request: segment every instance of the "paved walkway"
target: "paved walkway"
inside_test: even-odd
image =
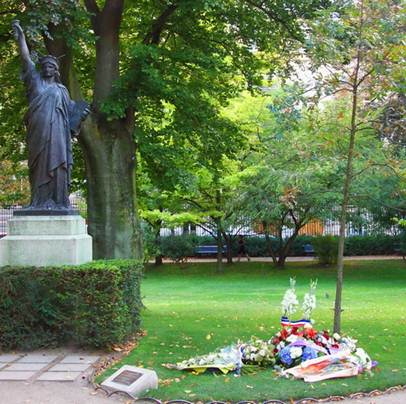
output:
[[[99,354],[76,352],[65,350],[48,350],[29,353],[0,354],[0,404],[61,404],[112,403],[111,399],[106,398],[104,394],[95,392],[93,388],[89,388],[89,378],[93,374],[94,366],[100,358]]]
[[[43,381],[74,381],[80,377],[87,378],[87,374],[91,371],[91,366],[99,360],[99,356],[93,355],[83,355],[79,353],[56,353],[39,351],[39,352],[24,354],[6,354],[0,355],[0,381],[24,381],[28,382]]]
[[[402,260],[401,256],[375,255],[368,256],[348,256],[344,257],[344,261],[356,260],[354,261],[373,260]],[[299,256],[295,257],[287,257],[286,262],[317,262],[317,257],[311,256]],[[186,262],[197,262],[201,263],[208,262],[216,262],[216,258],[189,258]],[[252,262],[272,262],[272,257],[251,257],[250,260]],[[163,259],[164,263],[172,263],[174,262],[168,259]],[[233,262],[237,264],[238,262],[236,257],[233,257]],[[242,258],[240,262],[247,262],[247,258]],[[223,256],[223,262],[226,262],[226,258]],[[149,263],[155,263],[152,259]]]

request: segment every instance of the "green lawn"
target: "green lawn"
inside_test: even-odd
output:
[[[223,274],[215,274],[215,263],[191,264],[181,267],[174,265],[165,265],[159,268],[148,267],[142,286],[143,301],[146,307],[143,313],[142,327],[147,333],[135,350],[119,364],[104,374],[103,379],[124,363],[156,369],[160,380],[160,388],[148,394],[159,399],[218,400],[255,400],[317,397],[371,390],[406,383],[406,264],[401,261],[355,261],[346,263],[343,302],[343,331],[359,340],[359,346],[364,348],[380,364],[372,375],[365,374],[353,378],[333,380],[313,384],[277,378],[270,369],[242,376],[206,374],[198,376],[162,367],[162,363],[173,363],[200,354],[204,354],[241,339],[246,341],[253,335],[267,339],[279,329],[280,302],[292,276],[297,278],[297,293],[301,301],[311,278],[318,278],[317,300],[318,306],[313,315],[318,329],[331,328],[335,288],[335,270],[302,263],[290,263],[285,270],[274,269],[269,263],[242,263],[226,266]]]

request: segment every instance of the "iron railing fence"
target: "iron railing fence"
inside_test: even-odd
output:
[[[356,212],[352,209],[349,220],[346,227],[346,236],[359,235],[367,235],[381,233],[395,235],[399,232],[398,228],[394,226],[384,228],[375,221],[373,215],[366,211],[361,212]],[[333,218],[325,220],[309,222],[300,232],[300,234],[307,235],[339,235],[339,224],[337,219]],[[211,236],[210,227],[211,223],[209,222],[199,225],[189,224],[173,228],[161,228],[161,236],[189,234],[195,234],[199,236]],[[240,218],[238,226],[227,228],[228,232],[234,234],[238,233],[247,236],[260,236],[264,234],[264,230],[259,223],[254,222],[248,218]],[[13,215],[13,211],[18,208],[18,205],[6,208],[0,208],[0,237],[7,235],[7,222]],[[293,229],[286,227],[282,231],[283,237],[288,237],[292,234]],[[82,202],[74,197],[71,201],[73,207],[78,208],[78,204]],[[272,235],[272,229],[269,230]]]

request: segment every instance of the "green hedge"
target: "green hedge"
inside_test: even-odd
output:
[[[69,343],[81,346],[106,347],[112,344],[124,342],[139,329],[139,313],[142,305],[140,295],[140,281],[143,265],[135,260],[112,260],[110,261],[96,261],[78,266],[42,267],[0,267],[0,350],[21,349],[30,349],[53,346]]]
[[[314,238],[313,243],[314,251],[315,249],[315,254],[318,258],[319,263],[323,265],[331,265],[337,263],[338,253],[338,237],[330,235],[326,235],[324,236],[318,236]]]
[[[346,238],[345,245],[345,255],[349,256],[364,255],[390,255],[398,252],[401,241],[400,237],[381,234],[366,236],[351,236]],[[161,241],[162,249],[162,254],[175,260],[181,257],[193,256],[193,248],[199,245],[216,244],[215,240],[212,237],[206,236],[184,235],[182,236],[172,236],[162,237]],[[257,236],[246,236],[245,241],[246,249],[249,255],[255,257],[269,256],[267,243],[265,237]],[[301,235],[294,240],[289,256],[303,256],[304,248],[304,244],[316,244],[316,237]],[[237,253],[238,247],[237,239],[234,239],[232,247],[234,257]],[[276,247],[277,240],[273,239],[273,242]]]

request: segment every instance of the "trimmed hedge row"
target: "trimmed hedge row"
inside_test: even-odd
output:
[[[81,346],[106,347],[112,344],[124,342],[139,329],[139,313],[142,306],[140,295],[140,280],[143,269],[142,263],[132,260],[113,260],[109,261],[96,261],[78,266],[42,267],[0,267],[0,350],[21,349],[30,349],[53,346],[69,343]]]
[[[393,236],[381,234],[366,236],[351,236],[345,239],[345,255],[349,256],[364,255],[388,255],[398,253],[401,242],[401,236]],[[215,244],[214,239],[209,236],[182,235],[180,236],[172,236],[162,237],[161,242],[161,251],[162,255],[175,260],[194,255],[194,248],[200,245]],[[264,237],[256,236],[247,236],[245,239],[246,250],[250,256],[269,256],[267,243]],[[318,237],[308,236],[299,236],[294,240],[289,256],[300,256],[304,255],[304,244],[317,244]],[[238,245],[237,238],[232,244],[233,255],[237,255]],[[277,241],[273,239],[273,243],[276,245]],[[329,236],[333,240],[337,238]]]

